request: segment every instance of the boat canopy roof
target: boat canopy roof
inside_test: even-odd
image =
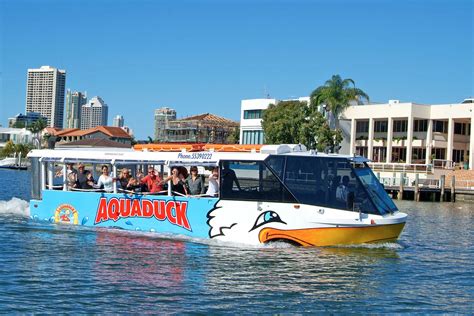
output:
[[[181,150],[154,151],[150,151],[146,148],[142,148],[141,151],[130,149],[105,149],[101,150],[93,149],[55,149],[33,150],[28,155],[29,158],[38,158],[42,161],[65,163],[95,163],[128,164],[164,164],[172,166],[179,165],[188,165],[217,166],[220,160],[263,161],[270,155],[285,155],[330,158],[341,158],[360,163],[370,161],[364,157],[334,154],[326,154],[317,152],[312,150],[308,151],[303,145],[265,145],[260,147],[258,151],[254,149],[250,151],[236,151],[237,145],[233,145],[229,151],[224,151],[223,147],[218,147],[220,151],[215,151],[211,149],[207,151],[187,151],[181,148]]]

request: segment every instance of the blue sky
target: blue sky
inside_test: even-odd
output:
[[[176,109],[179,117],[208,112],[239,121],[241,100],[264,97],[265,92],[278,99],[310,95],[311,91],[335,74],[355,80],[357,86],[367,92],[373,101],[382,102],[392,99],[422,103],[454,103],[474,95],[473,66],[474,49],[473,0],[415,1],[378,0],[274,1],[206,1],[40,0],[0,0],[0,124],[7,125],[7,118],[24,111],[27,69],[50,65],[67,71],[66,87],[72,90],[87,91],[89,97],[100,95],[109,106],[109,125],[116,114],[121,114],[140,140],[153,135],[153,110],[166,105]]]

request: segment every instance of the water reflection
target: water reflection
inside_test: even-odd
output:
[[[25,313],[44,313],[56,310],[63,312],[83,311],[87,313],[133,313],[147,311],[166,313],[227,313],[234,311],[245,314],[257,311],[271,313],[306,312],[345,313],[350,311],[356,313],[444,312],[471,313],[474,308],[474,294],[471,268],[474,257],[474,211],[472,204],[430,203],[417,204],[405,201],[397,201],[398,207],[409,213],[409,219],[399,241],[395,243],[319,248],[300,248],[279,244],[252,248],[199,240],[173,240],[150,234],[29,222],[21,216],[0,215],[0,244],[2,248],[0,259],[0,305],[3,310]]]
[[[96,261],[92,270],[97,279],[107,283],[121,283],[125,281],[142,285],[157,287],[168,287],[173,286],[178,287],[182,286],[184,278],[185,267],[187,263],[186,250],[186,244],[180,241],[157,239],[148,238],[144,236],[135,236],[124,233],[112,232],[104,230],[98,230],[96,236],[96,243],[97,251],[100,252],[101,259]]]

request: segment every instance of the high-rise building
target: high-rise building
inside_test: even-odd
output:
[[[124,127],[124,119],[122,115],[116,115],[113,120],[113,126],[116,127]]]
[[[20,113],[13,117],[8,119],[8,127],[12,128],[13,127],[21,127],[19,128],[27,127],[31,126],[31,125],[39,120],[42,120],[47,121],[47,118],[42,116],[40,113],[32,112],[31,112],[24,114]]]
[[[38,69],[28,69],[26,104],[26,113],[32,112],[36,112],[47,118],[47,126],[63,128],[64,104],[65,84],[66,76],[66,72],[49,66],[43,66]]]
[[[100,97],[97,96],[90,99],[86,104],[82,105],[81,110],[81,129],[85,129],[92,128],[99,126],[106,126],[108,122],[108,107],[105,103]]]
[[[176,111],[173,109],[167,107],[163,107],[159,109],[156,109],[155,112],[154,116],[155,122],[155,132],[154,136],[156,141],[161,142],[165,141],[166,138],[165,131],[169,121],[176,120]]]
[[[80,117],[82,104],[83,105],[87,103],[87,98],[86,93],[78,92],[77,91],[73,92],[68,89],[66,95],[66,105],[65,124],[65,128],[81,128],[81,122]]]

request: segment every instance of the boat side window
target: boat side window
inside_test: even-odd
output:
[[[221,161],[220,185],[221,197],[223,199],[250,201],[288,202],[293,203],[297,201],[284,186],[275,174],[261,161]]]
[[[279,179],[283,179],[284,168],[285,164],[285,158],[284,156],[274,155],[270,155],[265,161],[267,165],[279,178]]]
[[[298,200],[301,203],[315,205],[327,205],[328,182],[327,171],[327,162],[322,159],[314,157],[308,157],[288,156],[286,164],[284,183]]]
[[[288,156],[286,164],[284,183],[300,203],[354,211],[360,210],[366,213],[373,213],[375,208],[368,197],[364,189],[360,187],[360,184],[352,170],[350,163],[345,159],[318,157],[308,157]]]

